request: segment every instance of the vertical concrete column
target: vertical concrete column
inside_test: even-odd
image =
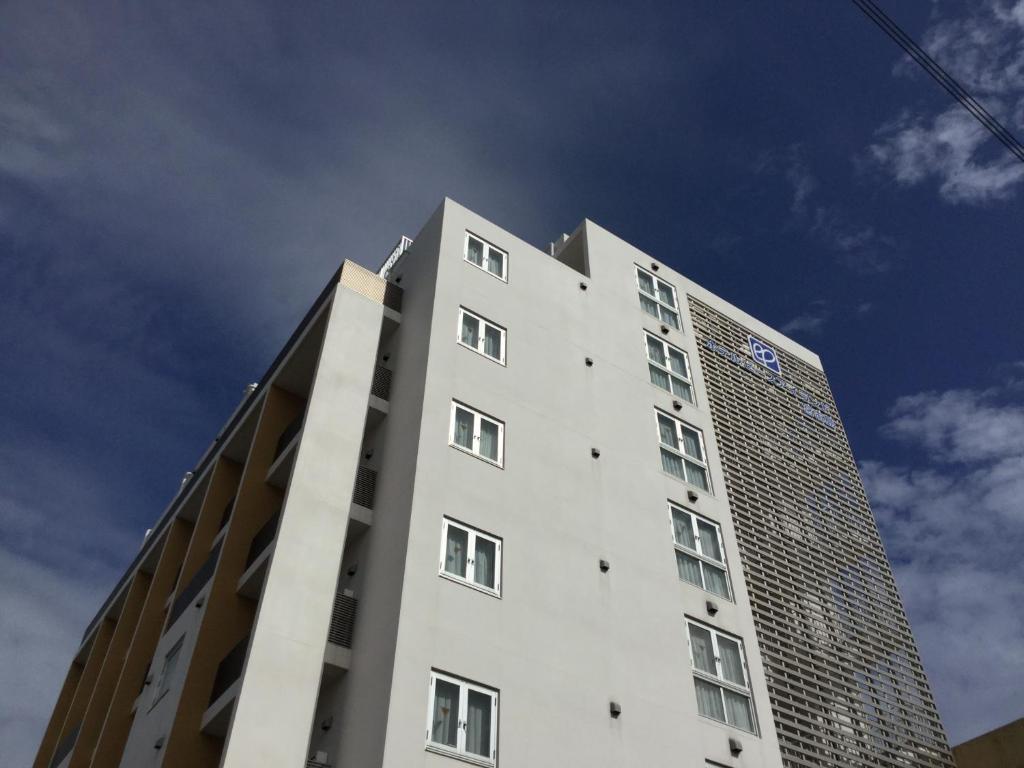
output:
[[[228,768],[249,768],[255,765],[300,765],[304,760],[321,677],[323,660],[339,568],[342,557],[383,312],[380,302],[342,286],[336,288],[303,431],[283,509],[275,548],[253,632],[248,659],[222,764]]]
[[[47,768],[51,758],[57,746],[61,731],[82,674],[83,666],[76,658],[71,664],[44,735],[32,768]]]

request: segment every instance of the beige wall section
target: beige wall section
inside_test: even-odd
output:
[[[325,646],[347,526],[383,311],[383,305],[341,286],[335,294],[308,407],[307,416],[289,485],[242,683],[222,763],[227,768],[249,768],[256,765],[298,765],[306,751],[322,671]],[[351,268],[346,261],[342,274]]]
[[[152,658],[163,623],[165,603],[173,585],[173,580],[182,561],[192,528],[183,521],[175,520],[169,527],[159,560],[151,579],[134,633],[126,653],[94,753],[91,765],[95,768],[113,768],[119,764],[133,718],[133,703],[139,695],[146,669]]]
[[[1024,768],[1024,717],[954,747],[953,752],[958,768]]]
[[[196,768],[211,768],[219,763],[223,744],[221,740],[201,732],[202,717],[208,706],[215,675],[220,662],[250,630],[255,613],[254,602],[237,594],[237,582],[245,569],[245,563],[252,538],[280,508],[282,493],[265,481],[280,434],[302,410],[302,400],[271,385],[265,395],[255,434],[242,475],[232,516],[221,544],[219,560],[212,578],[174,719],[168,733],[163,765]],[[211,501],[200,515],[221,514],[223,503],[216,509]]]
[[[151,583],[151,576],[139,570],[135,573],[128,588],[89,702],[83,717],[81,729],[69,763],[69,768],[86,768],[90,765],[93,751],[97,743],[115,689]]]
[[[69,670],[62,687],[36,757],[32,764],[33,768],[47,768],[51,758],[57,746],[61,731],[81,677],[83,666],[79,660],[75,659],[70,666]]]

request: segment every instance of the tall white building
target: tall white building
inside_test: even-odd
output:
[[[211,444],[82,638],[34,766],[117,766],[402,768],[456,766],[671,766],[675,768],[813,766],[952,766],[946,741],[819,358],[587,220],[544,253],[447,199],[412,241],[404,238],[377,275],[346,260],[273,364]]]

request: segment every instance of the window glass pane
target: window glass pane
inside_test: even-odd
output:
[[[665,323],[677,329],[680,327],[678,317],[676,313],[661,306],[660,311],[660,317]]]
[[[646,273],[639,270],[638,269],[637,274],[638,283],[642,291],[652,296],[655,295],[654,285],[652,277]]]
[[[157,694],[159,696],[170,689],[173,675],[176,667],[178,658],[180,654],[181,646],[180,641],[165,657],[160,683]]]
[[[696,551],[696,542],[693,534],[690,517],[689,515],[679,510],[673,509],[672,513],[675,542],[691,550]]]
[[[675,301],[672,288],[667,284],[659,280],[657,281],[658,299],[663,303],[673,308],[675,307]]]
[[[694,678],[698,707],[698,711],[701,715],[713,718],[720,721],[725,722],[725,715],[721,695],[721,687],[703,680]]]
[[[473,446],[473,427],[474,417],[472,413],[456,406],[455,425],[453,438],[456,444],[462,447],[472,450]]]
[[[701,546],[700,550],[702,554],[722,563],[723,559],[718,540],[717,532],[714,526],[701,520],[697,520]]]
[[[672,380],[672,390],[674,394],[692,404],[693,402],[693,395],[691,386],[680,379],[673,377]]]
[[[653,365],[649,365],[650,377],[652,383],[661,388],[670,391],[670,385],[668,373],[661,369]]]
[[[739,644],[731,639],[719,635],[718,644],[722,669],[722,677],[729,682],[746,687]]]
[[[465,578],[466,573],[468,546],[468,534],[466,530],[448,524],[447,531],[445,566],[445,572]]]
[[[501,332],[498,328],[491,326],[485,326],[484,353],[495,359],[501,360]]]
[[[433,742],[455,748],[457,744],[458,716],[460,688],[455,684],[438,678],[435,682],[435,698],[434,696],[431,736]]]
[[[709,630],[690,624],[689,629],[691,648],[695,668],[701,671],[718,677],[715,661],[711,634]]]
[[[493,589],[495,585],[496,543],[478,535],[475,542],[474,565],[474,581],[478,584]]]
[[[677,449],[679,447],[676,434],[676,426],[673,420],[663,415],[659,414],[658,419],[660,441],[664,444]]]
[[[727,716],[727,722],[737,727],[752,733],[755,731],[749,698],[743,695],[725,689],[725,705]]]
[[[693,485],[705,491],[709,491],[709,487],[706,470],[702,467],[686,460],[686,480]]]
[[[685,378],[688,376],[685,358],[683,354],[673,349],[669,349],[669,355],[670,367],[673,372]]]
[[[490,695],[474,690],[469,690],[467,702],[466,751],[472,754],[489,758],[491,754],[490,746],[491,740],[491,717],[492,699]]]
[[[497,424],[486,419],[481,418],[480,435],[480,454],[494,461],[498,461],[499,428]]]
[[[664,449],[661,449],[661,453],[663,470],[672,475],[682,480],[686,479],[684,472],[682,459],[679,456]]]
[[[727,599],[730,599],[726,571],[710,565],[706,563],[701,564],[703,570],[705,582],[705,589]]]
[[[685,454],[691,457],[699,460],[703,460],[699,436],[697,432],[684,426],[680,430],[682,434],[682,449]]]
[[[478,345],[479,337],[479,321],[466,313],[463,313],[461,332],[461,339],[463,343],[475,349]]]
[[[483,243],[475,238],[469,236],[467,247],[467,259],[478,266],[483,266]]]
[[[647,338],[647,346],[649,359],[662,366],[666,366],[666,362],[663,345],[659,341],[649,336]]]
[[[652,299],[640,293],[640,302],[643,309],[650,315],[656,318],[659,317],[658,304]]]
[[[489,247],[488,252],[487,270],[492,273],[500,277],[503,276],[504,271],[503,267],[504,259],[504,254],[496,249]]]
[[[696,558],[676,550],[676,556],[679,575],[680,578],[698,587],[702,587],[700,563]]]

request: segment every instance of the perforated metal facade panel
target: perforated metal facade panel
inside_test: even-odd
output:
[[[947,743],[858,471],[824,373],[781,350],[777,350],[781,376],[754,361],[749,342],[750,332],[733,320],[690,296],[689,304],[746,581],[766,671],[772,709],[784,760],[788,766],[954,766]]]

